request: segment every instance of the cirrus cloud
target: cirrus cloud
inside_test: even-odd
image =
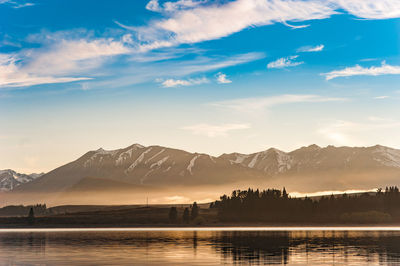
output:
[[[0,87],[19,87],[53,83],[63,83],[91,79],[91,77],[82,77],[81,75],[104,64],[107,59],[113,56],[129,53],[131,50],[121,42],[111,39],[107,39],[101,38],[92,40],[84,39],[70,39],[47,36],[42,48],[23,50],[15,54],[0,54]]]
[[[272,68],[281,68],[292,67],[300,65],[304,63],[305,62],[298,62],[294,61],[298,58],[298,55],[294,55],[296,56],[292,56],[276,59],[278,60],[268,63],[267,68],[271,69]]]
[[[358,18],[367,19],[384,19],[400,17],[400,2],[396,0],[299,0],[242,0],[210,3],[208,1],[181,0],[173,2],[166,2],[162,7],[156,0],[152,0],[147,5],[148,9],[159,12],[169,10],[163,13],[165,17],[151,21],[148,25],[141,27],[122,26],[137,32],[143,50],[167,47],[184,43],[194,43],[222,38],[247,28],[281,23],[296,28],[303,28],[309,25],[292,26],[287,22],[300,22],[328,18],[335,14],[346,13],[351,14]]]
[[[390,96],[384,95],[380,96],[373,97],[375,98],[373,99],[378,99],[378,100],[390,98],[388,97]]]
[[[206,83],[207,83],[210,81],[206,78],[199,78],[195,79],[190,79],[186,80],[176,79],[168,79],[164,81],[161,82],[162,86],[167,88],[172,87],[185,86],[198,85]]]
[[[306,46],[300,47],[298,50],[297,48],[297,52],[319,52],[323,50],[325,46],[322,43],[321,45],[313,46]]]
[[[14,0],[0,0],[0,4],[6,4],[11,5],[9,6],[15,9],[17,9],[27,7],[34,6],[35,4],[30,2],[20,3],[20,1]]]
[[[197,0],[179,0],[175,2],[165,2],[161,5],[158,0],[150,0],[146,6],[146,10],[147,9],[154,12],[173,12],[175,11],[189,8],[193,8],[202,4],[206,2],[205,0],[201,1]]]
[[[381,65],[382,66],[363,67],[359,65],[357,65],[353,67],[348,67],[340,70],[336,70],[326,73],[320,74],[326,77],[326,80],[329,80],[340,77],[363,76],[368,76],[391,75],[400,75],[400,66],[394,66],[386,64],[384,60]]]

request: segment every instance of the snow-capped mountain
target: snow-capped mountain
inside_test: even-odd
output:
[[[33,181],[35,179],[43,175],[45,173],[37,174],[36,173],[30,174],[24,174],[18,173],[10,169],[5,169],[7,170],[0,170],[0,191],[9,191],[22,184]]]
[[[269,174],[295,173],[321,170],[322,171],[332,170],[359,169],[359,170],[372,168],[389,167],[400,168],[400,150],[390,148],[378,145],[371,147],[339,147],[329,146],[322,148],[316,145],[311,145],[287,153],[273,148],[260,152],[248,155],[236,153],[230,154],[225,154],[221,156],[227,159],[233,164],[239,164],[243,166],[259,170]]]
[[[98,179],[124,183],[139,186],[148,185],[162,187],[177,185],[187,186],[196,185],[206,185],[222,184],[240,179],[249,177],[254,178],[263,178],[263,173],[250,168],[244,167],[239,164],[233,164],[222,157],[214,157],[206,154],[194,153],[190,153],[182,150],[174,149],[158,146],[152,146],[146,147],[138,144],[134,144],[126,148],[114,150],[105,150],[101,148],[87,153],[75,161],[60,167],[48,173],[35,181],[18,188],[18,190],[31,191],[43,190],[44,186],[49,191],[62,191],[81,187],[84,182],[87,188],[88,178],[94,182],[93,187],[97,185],[93,180]]]
[[[247,155],[248,154],[238,154],[240,153],[226,154],[222,155],[221,158],[225,158],[232,164],[239,164],[245,167],[256,169],[263,172],[270,174],[276,174],[285,172],[291,169],[293,165],[293,157],[286,153],[277,149],[272,148],[265,151],[260,152]]]
[[[226,154],[216,157],[199,153],[191,153],[181,150],[158,146],[150,146],[146,147],[139,144],[135,144],[122,149],[112,150],[100,149],[86,153],[77,160],[60,167],[32,181],[18,186],[14,184],[9,186],[16,187],[13,191],[22,192],[53,192],[90,191],[121,189],[147,190],[150,186],[165,189],[173,189],[177,186],[191,188],[198,186],[223,186],[236,189],[239,183],[245,186],[270,186],[280,187],[285,186],[293,191],[313,191],[364,188],[369,189],[382,186],[400,184],[400,150],[377,145],[372,147],[321,147],[314,145],[287,152],[272,148],[261,152],[250,154],[242,154],[236,153]]]

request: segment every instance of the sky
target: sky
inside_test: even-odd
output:
[[[344,146],[369,146],[380,144],[400,149],[400,0],[216,0],[134,1],[122,0],[106,1],[0,0],[0,169],[12,169],[23,173],[46,172],[76,159],[90,150],[123,148],[135,143],[165,146],[214,155],[231,152],[252,153],[274,147],[287,152],[309,144]]]

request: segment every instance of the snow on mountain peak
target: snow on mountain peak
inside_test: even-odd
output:
[[[162,149],[162,150],[158,152],[154,155],[145,161],[145,165],[146,164],[152,160],[154,159],[165,151],[165,149]]]
[[[258,158],[260,155],[260,153],[256,153],[248,165],[248,167],[253,168],[254,168],[255,164],[256,165]]]
[[[400,168],[400,150],[398,150],[379,145],[377,145],[373,147],[374,149],[373,153],[374,157],[373,159],[378,162],[386,166],[395,167]]]
[[[152,147],[149,148],[142,153],[141,154],[128,168],[129,169],[126,169],[125,173],[128,173],[132,171],[138,164],[142,162],[146,154],[147,153],[151,151],[152,149]]]
[[[115,162],[116,167],[117,166],[122,165],[125,161],[129,160],[132,156],[133,152],[139,149],[143,149],[145,147],[138,144],[135,144],[131,146],[125,151],[120,153],[118,157]]]
[[[89,159],[84,162],[84,167],[88,167],[92,165],[96,160],[98,157],[100,158],[99,161],[102,161],[102,156],[109,156],[113,157],[120,151],[118,150],[113,150],[107,151],[109,150],[105,150],[102,148],[97,149],[99,150],[94,151],[94,153]]]
[[[7,170],[0,170],[0,191],[9,191],[22,184],[25,183],[32,181],[37,178],[43,175],[45,173],[37,174],[36,173],[30,174],[24,174],[18,173],[10,169],[5,169]]]
[[[146,183],[168,182],[168,177],[175,178],[191,176],[190,182],[208,171],[212,174],[222,172],[226,175],[230,171],[237,172],[237,169],[248,170],[253,174],[263,176],[286,175],[293,175],[301,173],[313,173],[318,170],[324,173],[332,170],[345,171],[353,170],[360,171],[375,167],[379,170],[386,170],[385,167],[394,167],[400,169],[400,150],[377,145],[372,147],[336,147],[330,146],[322,148],[314,144],[288,153],[274,148],[251,154],[242,154],[238,153],[224,154],[218,157],[213,157],[207,154],[191,153],[185,151],[156,146],[145,147],[139,144],[134,144],[126,148],[115,150],[105,150],[101,148],[97,150],[88,152],[77,161],[77,165],[70,171],[81,171],[80,176],[91,175],[103,178],[124,178],[124,181]],[[0,190],[11,190],[23,183],[29,182],[38,176],[28,175],[18,174],[10,170],[0,170]]]

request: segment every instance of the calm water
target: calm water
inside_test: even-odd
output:
[[[181,264],[202,265],[241,264],[279,264],[302,265],[306,264],[321,265],[353,265],[400,264],[400,228],[369,228],[274,228],[221,228],[195,229],[191,228],[179,229],[105,229],[83,230],[0,230],[0,265],[144,265],[177,265]]]

